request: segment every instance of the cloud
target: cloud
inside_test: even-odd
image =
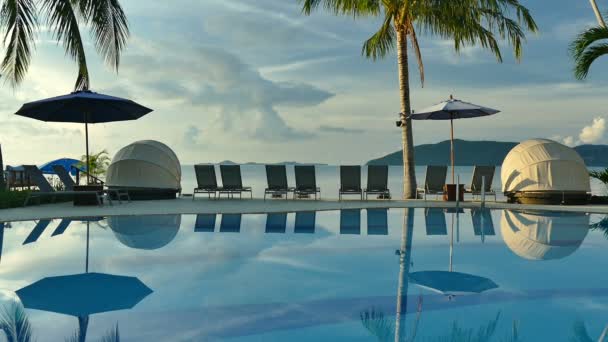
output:
[[[335,95],[306,83],[287,81],[273,81],[262,76],[259,71],[244,62],[237,56],[227,51],[214,47],[201,46],[177,55],[163,54],[132,55],[124,58],[137,85],[160,101],[179,101],[200,111],[211,112],[203,129],[197,132],[188,127],[186,138],[190,139],[203,133],[205,137],[220,133],[230,136],[237,135],[264,141],[273,141],[287,139],[305,139],[314,135],[291,127],[277,110],[277,106],[294,107],[303,107],[316,106]],[[157,46],[157,51],[171,51],[171,46]],[[189,66],[183,69],[182,65]]]
[[[568,146],[574,146],[575,143],[574,138],[575,137],[569,136],[568,136],[563,139],[563,143]]]
[[[201,134],[201,130],[195,126],[193,125],[189,125],[184,134],[184,143],[189,146],[197,145]]]
[[[317,129],[321,132],[326,133],[333,133],[354,134],[359,134],[364,132],[364,130],[362,129],[351,128],[341,127],[326,125],[322,125]]]
[[[579,135],[579,139],[581,143],[589,144],[597,142],[603,138],[605,130],[605,119],[602,117],[596,117],[590,125],[584,127],[581,131]]]

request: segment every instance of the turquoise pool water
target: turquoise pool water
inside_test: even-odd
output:
[[[6,307],[22,302],[36,341],[62,341],[80,332],[81,340],[97,341],[117,326],[122,341],[517,341],[582,341],[585,334],[596,342],[608,322],[608,256],[607,223],[598,215],[498,210],[466,210],[447,212],[437,209],[345,210],[341,211],[251,215],[182,215],[63,219],[3,223],[1,227],[0,303]]]

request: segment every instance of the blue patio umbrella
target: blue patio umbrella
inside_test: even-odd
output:
[[[451,148],[450,152],[452,171],[452,183],[454,183],[454,166],[455,162],[454,151],[454,135],[453,120],[458,119],[473,118],[491,115],[501,112],[498,110],[481,106],[455,99],[450,94],[450,98],[447,100],[412,114],[410,116],[412,120],[450,120],[451,136],[450,134]]]
[[[136,120],[152,111],[153,110],[126,99],[97,93],[87,90],[73,92],[69,94],[31,102],[24,104],[15,114],[26,117],[48,122],[81,123],[85,123],[85,129],[87,169],[89,168],[89,153],[88,124],[101,123],[131,120]],[[87,171],[87,181],[89,176]]]
[[[67,158],[61,158],[56,160],[50,161],[46,163],[39,167],[43,174],[49,174],[53,175],[56,174],[53,168],[54,165],[58,165],[63,167],[74,176],[76,175],[77,171],[77,164],[81,162],[77,159]],[[78,170],[85,171],[86,169],[82,167]]]

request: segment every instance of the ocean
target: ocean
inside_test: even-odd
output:
[[[322,198],[329,199],[333,199],[338,198],[339,178],[339,166],[323,165],[316,167],[317,184],[321,189]],[[253,197],[263,197],[264,190],[267,185],[264,165],[241,165],[243,185],[253,187]],[[402,173],[403,168],[399,166],[389,166],[389,188],[394,199],[399,199],[402,195]],[[192,193],[192,189],[196,188],[196,180],[193,165],[182,165],[182,185],[183,193]],[[456,166],[455,171],[456,177],[460,177],[460,183],[470,186],[473,170],[473,166]],[[605,185],[592,178],[591,183],[592,194],[597,195],[606,195],[607,191]],[[501,193],[500,167],[497,167],[493,182],[492,187],[497,193],[499,200],[505,198]],[[419,187],[424,181],[426,166],[416,166],[416,176]],[[295,182],[293,166],[287,165],[288,181],[290,186],[295,186]],[[366,172],[366,167],[362,167],[362,186],[365,187],[367,177]],[[217,171],[218,183],[221,183],[219,168]],[[448,168],[448,181],[451,176],[450,170]],[[353,195],[348,197],[355,199]],[[602,169],[600,168],[589,168],[592,169]]]

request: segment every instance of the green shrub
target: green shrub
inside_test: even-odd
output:
[[[24,190],[20,191],[0,191],[0,209],[4,209],[22,207],[28,195],[32,191],[28,190]],[[48,204],[53,200],[51,196],[44,196],[44,197],[32,199],[28,205]],[[74,200],[72,196],[63,195],[61,196],[56,196],[54,202],[58,203],[61,202],[66,202]]]

